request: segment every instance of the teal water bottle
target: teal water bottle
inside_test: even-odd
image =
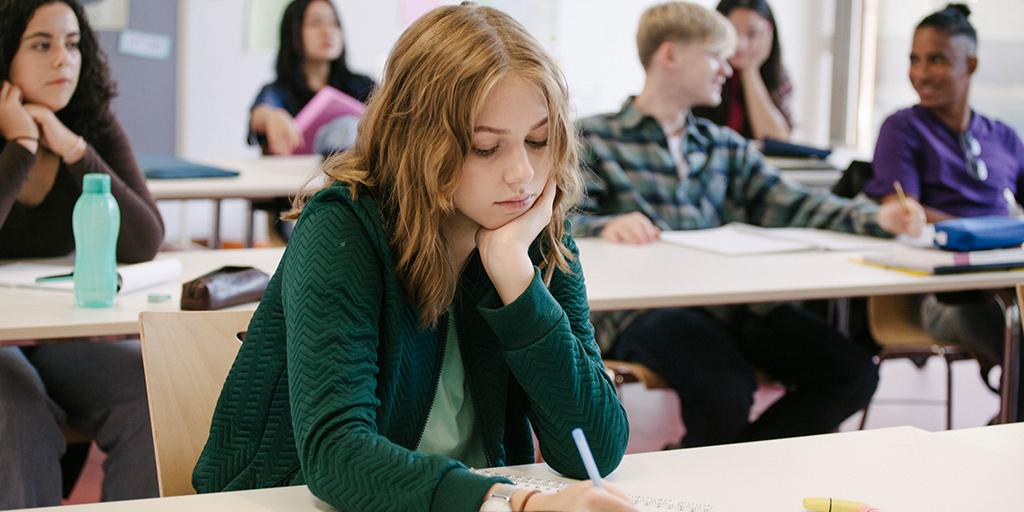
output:
[[[93,173],[84,175],[82,193],[74,207],[72,222],[76,249],[74,271],[74,290],[76,306],[95,308],[109,307],[113,306],[117,290],[116,249],[120,223],[119,207],[110,192],[110,176],[106,174]]]

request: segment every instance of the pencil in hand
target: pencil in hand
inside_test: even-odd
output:
[[[894,181],[893,184],[901,207],[906,214],[910,214],[911,210],[906,196],[902,187],[899,181]]]

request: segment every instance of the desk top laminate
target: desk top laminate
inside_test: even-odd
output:
[[[299,156],[261,157],[201,160],[201,163],[239,172],[239,177],[168,180],[147,180],[147,185],[154,198],[158,200],[177,199],[227,199],[231,198],[258,199],[293,196],[304,188],[316,188],[321,182],[319,178],[319,168],[322,158],[318,155],[303,155]]]
[[[717,512],[752,511],[798,511],[804,496],[826,496],[864,501],[885,511],[912,512],[1012,510],[1020,507],[1020,482],[1024,477],[1024,467],[1011,457],[1004,457],[911,427],[901,427],[769,441],[627,455],[608,480],[630,495],[651,496],[711,504]],[[333,509],[313,497],[305,486],[43,509],[36,512],[156,512],[184,510],[199,512],[227,510],[309,512],[321,512]],[[559,479],[545,463],[497,469],[511,475]]]
[[[133,334],[138,333],[138,314],[143,311],[176,311],[180,309],[181,284],[225,265],[252,265],[271,275],[275,270],[284,248],[209,251],[191,251],[160,253],[157,258],[174,258],[180,260],[184,269],[179,280],[117,297],[117,304],[111,308],[79,308],[74,306],[73,294],[64,291],[6,288],[0,286],[0,342],[5,341]],[[158,303],[148,303],[148,295],[155,294],[168,294],[171,299]],[[61,264],[71,264],[69,259],[33,260]],[[253,303],[242,307],[254,309],[257,304]]]

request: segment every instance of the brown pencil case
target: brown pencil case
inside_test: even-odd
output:
[[[216,310],[260,300],[271,278],[259,269],[247,266],[226,266],[182,284],[181,310]]]

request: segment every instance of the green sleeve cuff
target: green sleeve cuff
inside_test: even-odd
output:
[[[477,307],[483,318],[497,335],[500,345],[507,350],[515,350],[523,348],[541,339],[552,330],[565,314],[563,308],[551,294],[543,282],[539,268],[535,266],[533,279],[525,291],[512,303],[502,306],[496,294],[492,294]]]
[[[458,467],[447,472],[440,482],[435,492],[430,508],[431,512],[468,511],[478,511],[488,490],[496,483],[504,483],[511,484],[511,481],[503,477],[490,477],[477,474],[463,467]]]

